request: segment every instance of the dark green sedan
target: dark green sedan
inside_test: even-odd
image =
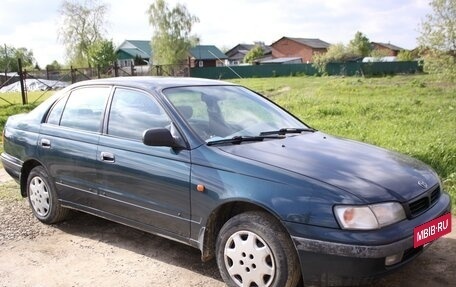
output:
[[[409,262],[421,253],[429,243],[425,232],[414,234],[414,229],[433,220],[442,220],[450,211],[450,199],[433,170],[415,159],[374,146],[325,134],[312,128],[266,98],[242,86],[220,81],[184,78],[128,77],[88,81],[75,84],[57,93],[29,113],[9,117],[4,129],[4,152],[1,157],[5,170],[19,182],[22,196],[27,197],[34,214],[42,223],[51,224],[64,220],[71,210],[80,210],[199,248],[203,262],[216,257],[222,278],[230,286],[295,286],[299,284],[350,285],[368,282]]]

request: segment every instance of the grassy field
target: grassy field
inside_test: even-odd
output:
[[[413,76],[398,76],[377,78],[337,77],[293,77],[265,78],[234,80],[233,82],[239,83],[264,94],[299,117],[310,126],[328,133],[367,142],[404,153],[419,159],[433,167],[441,177],[446,189],[453,197],[453,210],[456,210],[456,84],[438,82],[428,75],[415,75]],[[29,110],[32,106],[9,105],[0,99],[0,128],[2,129],[8,115]],[[15,103],[20,103],[20,93],[15,94],[0,94],[4,99],[15,99]],[[29,103],[41,96],[43,92],[29,93]],[[40,102],[52,94],[46,93],[40,100]]]
[[[28,92],[28,105],[22,105],[22,100],[20,92],[5,93],[0,93],[0,132],[1,132],[8,116],[14,114],[26,112],[32,109],[41,102],[47,98],[55,92],[53,91],[45,92],[39,91],[41,92]]]
[[[3,133],[3,128],[8,116],[15,114],[27,112],[36,107],[39,103],[43,101],[54,93],[54,91],[46,92],[41,91],[39,92],[28,92],[28,100],[29,104],[25,105],[22,105],[22,100],[20,92],[5,93],[0,93],[0,133]],[[0,152],[4,151],[3,150],[3,144],[1,141],[2,139],[0,138]],[[1,161],[0,163],[0,169],[2,166]]]

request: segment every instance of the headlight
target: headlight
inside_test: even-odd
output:
[[[397,202],[389,202],[385,203],[362,206],[339,205],[334,207],[334,210],[336,218],[343,229],[357,229],[364,230],[377,229],[405,219],[405,213],[401,204]]]

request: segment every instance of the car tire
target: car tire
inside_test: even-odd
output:
[[[28,177],[26,190],[29,203],[36,218],[42,222],[48,224],[53,224],[66,219],[69,214],[69,210],[61,206],[56,194],[54,186],[49,179],[49,177],[45,169],[41,166],[37,166],[31,170]]]
[[[298,283],[301,277],[300,266],[296,251],[289,236],[277,220],[270,214],[263,212],[246,212],[233,217],[226,222],[221,229],[216,244],[216,251],[217,263],[222,277],[226,284],[231,287],[246,286],[295,287]]]

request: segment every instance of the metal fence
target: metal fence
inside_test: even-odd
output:
[[[320,75],[319,71],[311,64],[266,64],[264,65],[242,66],[219,67],[191,68],[190,73],[191,77],[197,77],[213,79],[228,79],[241,77],[243,78],[266,77],[286,76],[309,75]],[[362,76],[388,75],[395,74],[409,74],[422,72],[422,68],[417,61],[402,62],[374,62],[366,63],[358,62],[336,63],[331,63],[326,66],[326,75],[332,75],[353,76],[357,75]]]
[[[42,84],[43,88],[43,94],[50,90],[55,90],[54,84],[59,82],[72,83],[90,79],[110,77],[133,76],[142,76],[146,75],[161,76],[196,77],[214,79],[222,79],[264,77],[293,76],[306,75],[320,75],[319,71],[311,64],[273,64],[246,66],[242,66],[191,68],[187,64],[181,65],[130,66],[124,67],[119,67],[116,61],[112,66],[102,70],[98,68],[75,68],[55,70],[28,71],[22,68],[20,58],[18,62],[21,72],[11,76],[1,78],[0,88],[5,85],[20,81],[20,85],[23,105],[28,103],[27,94],[28,88],[26,79],[34,79]],[[337,63],[331,63],[326,66],[326,75],[361,76],[366,76],[400,74],[408,74],[422,72],[422,66],[416,61],[411,61],[407,62],[377,62],[363,63],[359,62]],[[43,80],[53,80],[52,84]]]
[[[21,72],[15,73],[7,73],[0,75],[0,89],[5,86],[19,82],[21,91],[22,103],[27,105],[28,101],[27,93],[31,88],[28,80],[32,79],[39,84],[43,94],[40,98],[48,91],[61,87],[60,83],[74,83],[86,80],[113,77],[138,76],[144,76],[148,75],[157,76],[168,76],[189,77],[189,65],[156,65],[151,67],[147,66],[133,66],[135,65],[120,67],[116,62],[111,66],[104,69],[90,67],[84,68],[77,68],[71,67],[68,69],[57,69],[35,70],[29,71],[22,68],[22,64],[20,59],[18,59],[18,67]],[[0,99],[11,104],[7,99],[1,98]]]

